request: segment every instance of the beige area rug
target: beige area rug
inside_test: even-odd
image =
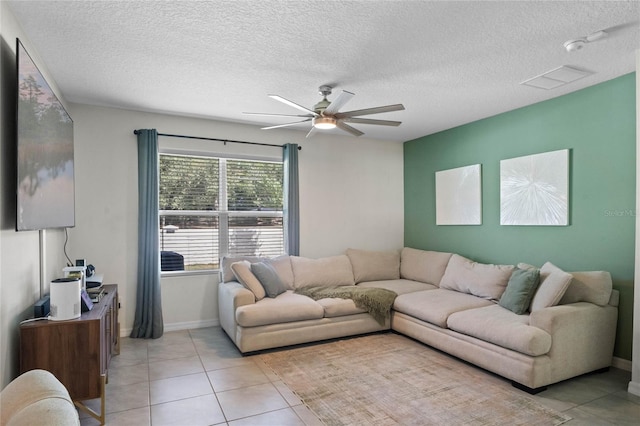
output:
[[[326,425],[558,425],[568,421],[570,417],[543,406],[523,392],[511,387],[509,382],[403,336],[391,333],[366,336],[261,354],[261,358],[300,398]]]

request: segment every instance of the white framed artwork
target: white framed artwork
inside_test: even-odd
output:
[[[503,160],[500,163],[500,225],[524,225],[565,226],[569,224],[568,206],[569,192],[569,149],[560,150]]]
[[[482,225],[481,165],[477,164],[435,172],[436,194],[436,225]]]

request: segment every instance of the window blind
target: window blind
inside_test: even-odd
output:
[[[160,176],[159,189],[159,210],[217,210],[219,198],[219,159],[213,158],[171,155],[161,155],[159,157]]]
[[[283,206],[283,163],[169,154],[160,154],[160,192],[159,197],[161,250],[168,259],[170,254],[174,260],[163,262],[162,271],[181,270],[180,262],[175,260],[182,256],[184,270],[218,269],[220,257],[228,254],[239,255],[273,257],[284,253]]]

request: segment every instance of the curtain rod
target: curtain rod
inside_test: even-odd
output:
[[[172,134],[158,133],[158,136],[172,137],[179,138],[192,139],[213,141],[217,141],[222,142],[226,145],[226,143],[233,143],[255,145],[262,146],[277,147],[281,148],[285,145],[278,145],[261,143],[244,141],[232,140],[226,139],[210,138],[193,136]],[[139,130],[134,130],[133,133],[137,135]],[[298,146],[298,150],[302,150],[302,146]]]

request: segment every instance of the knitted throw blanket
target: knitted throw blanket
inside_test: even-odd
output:
[[[325,298],[335,298],[350,299],[354,301],[356,307],[367,311],[380,325],[384,325],[386,321],[390,318],[390,310],[397,295],[394,291],[381,288],[370,288],[354,286],[310,286],[296,289],[295,293],[309,297],[316,301]]]

